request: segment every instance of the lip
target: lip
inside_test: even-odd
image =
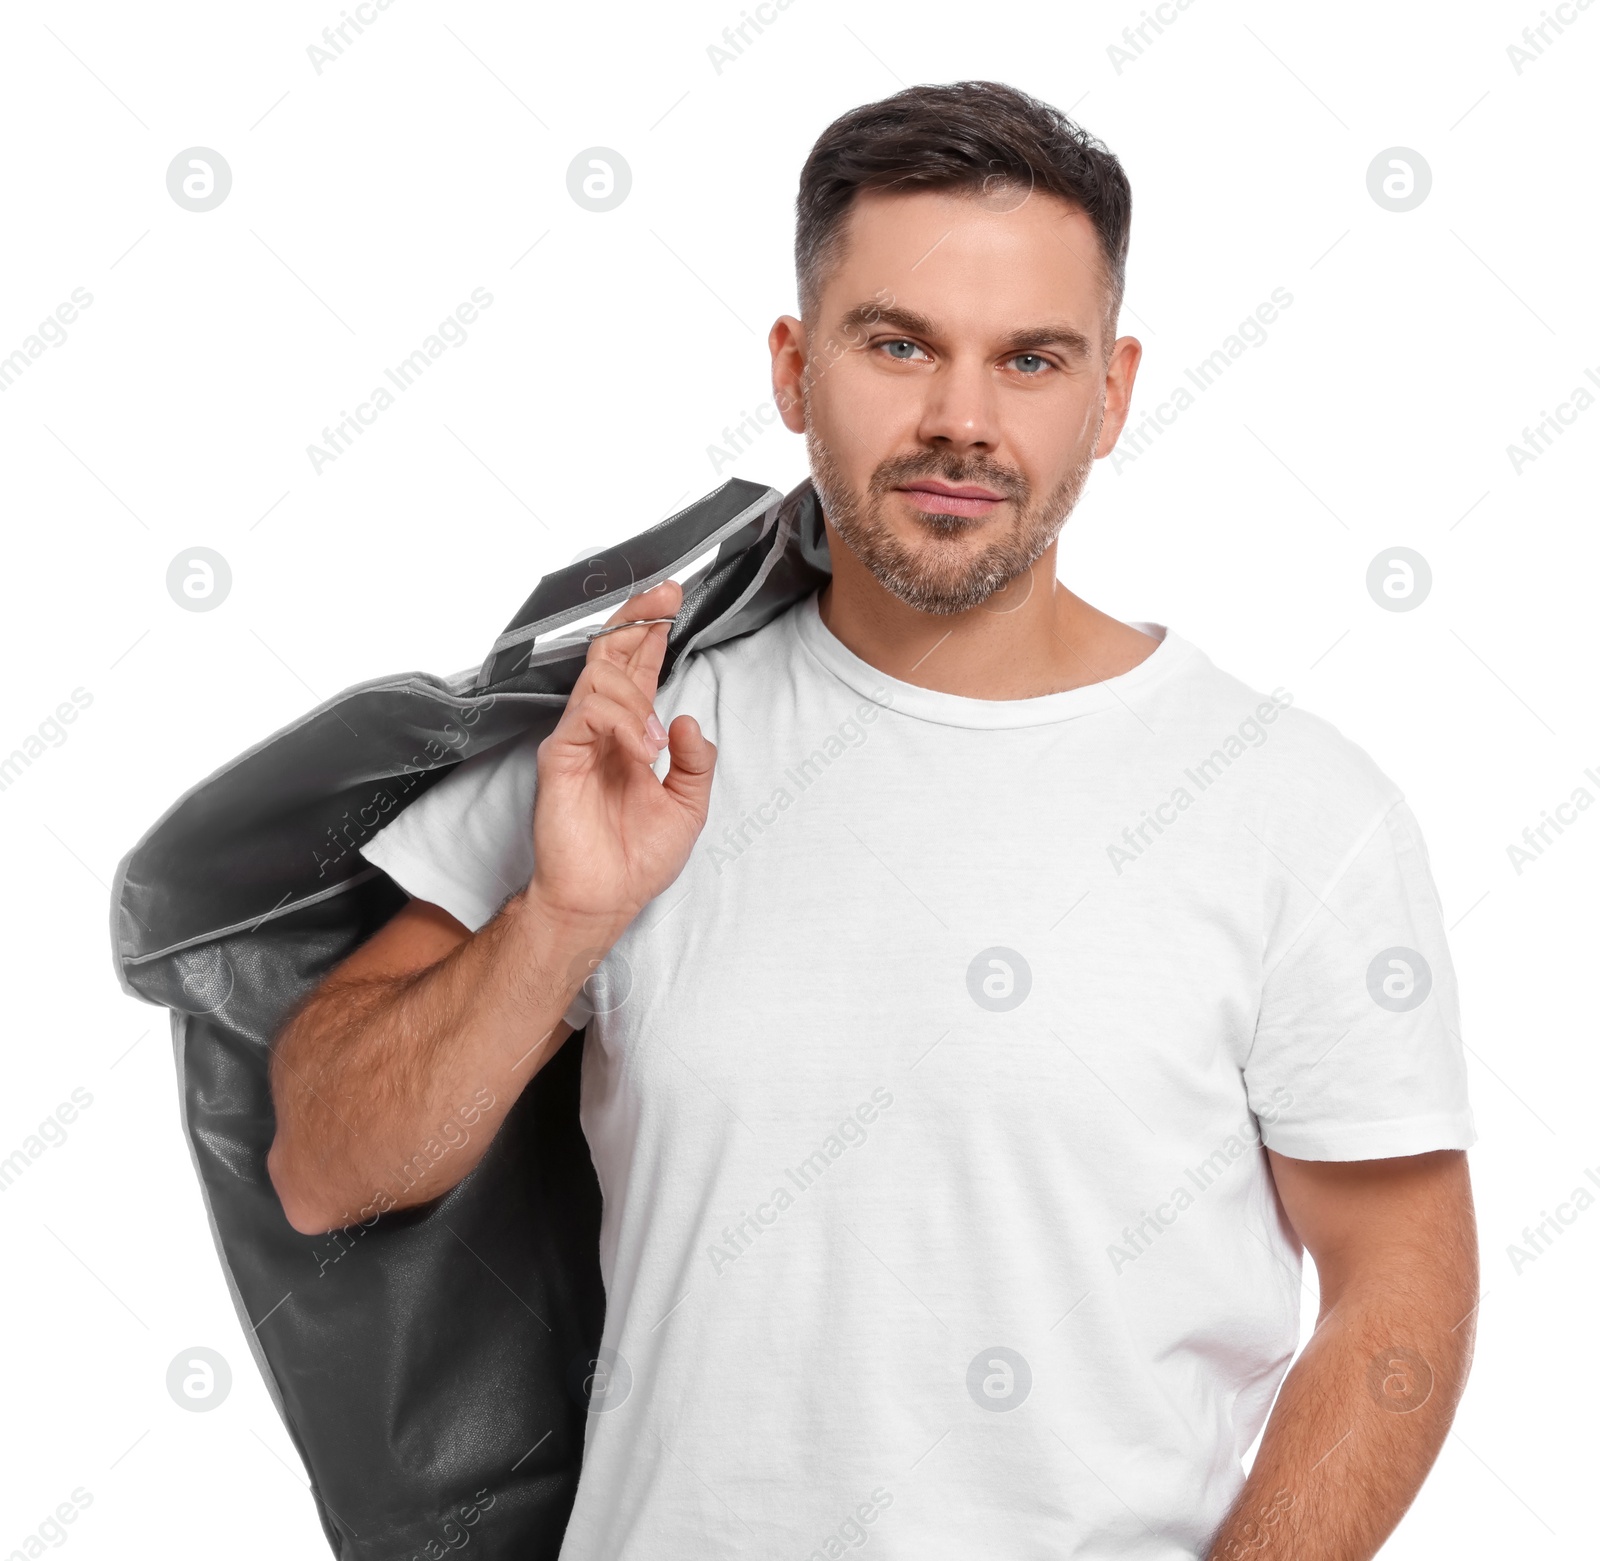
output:
[[[964,516],[981,516],[987,514],[1006,497],[979,486],[956,486],[933,481],[920,481],[900,486],[897,491],[904,493],[925,513]]]

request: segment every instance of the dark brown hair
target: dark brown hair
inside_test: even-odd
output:
[[[1108,351],[1123,293],[1131,214],[1131,193],[1126,175],[1116,156],[1061,111],[1008,85],[982,80],[910,87],[882,100],[853,109],[830,124],[816,142],[802,170],[796,208],[795,258],[802,316],[813,320],[825,275],[842,257],[845,225],[856,193],[863,190],[996,192],[1017,189],[1047,191],[1083,211],[1095,227],[1107,286]]]

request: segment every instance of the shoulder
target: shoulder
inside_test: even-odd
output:
[[[663,716],[687,712],[705,721],[719,700],[725,700],[738,710],[741,691],[749,698],[794,667],[801,650],[797,628],[798,617],[810,598],[802,597],[761,621],[753,622],[739,614],[712,629],[722,638],[698,641],[676,664],[662,686],[657,704]]]
[[[1394,926],[1402,911],[1436,901],[1423,835],[1399,787],[1361,743],[1324,716],[1304,707],[1287,684],[1264,690],[1216,667],[1202,653],[1187,657],[1182,677],[1169,679],[1168,703],[1185,713],[1184,751],[1202,756],[1185,760],[1185,783],[1212,820],[1213,863],[1225,877],[1230,863],[1239,883],[1253,883],[1263,920],[1266,962],[1271,967],[1307,926],[1318,925],[1323,939],[1374,937],[1374,949],[1409,941],[1398,933],[1380,935],[1371,929]]]
[[[786,659],[791,655],[798,637],[798,623],[801,615],[809,606],[812,597],[804,596],[773,611],[767,608],[768,616],[758,620],[736,613],[712,630],[722,637],[712,641],[699,641],[690,657],[717,674],[737,674],[761,669],[775,661]]]
[[[1349,842],[1364,831],[1370,833],[1403,797],[1400,789],[1364,746],[1322,715],[1302,705],[1297,691],[1283,682],[1265,690],[1218,667],[1198,647],[1187,645],[1179,675],[1168,681],[1167,702],[1184,727],[1183,741],[1196,756],[1194,768],[1202,780],[1213,779],[1225,770],[1238,773],[1240,798],[1253,801],[1252,812],[1270,829],[1298,834],[1310,833]]]
[[[417,798],[360,847],[362,856],[394,878],[410,895],[442,905],[472,931],[482,926],[505,898],[525,885],[532,870],[531,816],[537,777],[537,749],[551,722],[543,721],[518,737],[468,757]]]

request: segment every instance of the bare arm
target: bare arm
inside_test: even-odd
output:
[[[1208,1561],[1280,1557],[1287,1561],[1369,1561],[1411,1505],[1447,1434],[1470,1367],[1478,1291],[1477,1243],[1465,1152],[1445,1151],[1385,1160],[1323,1163],[1293,1159],[1267,1151],[1286,1215],[1315,1261],[1322,1291],[1315,1333],[1285,1379],[1241,1496],[1213,1541]]]
[[[645,904],[676,878],[705,820],[716,753],[691,716],[681,716],[663,733],[652,705],[667,640],[664,624],[596,638],[559,723],[541,745],[532,829],[536,867],[531,883],[475,934],[439,906],[415,899],[325,978],[290,1017],[274,1041],[270,1081],[278,1123],[267,1166],[289,1222],[305,1234],[320,1233],[441,1196],[476,1165],[521,1091],[572,1032],[561,1018],[583,979]],[[626,603],[612,623],[673,614],[681,603],[681,588],[670,580]],[[666,739],[672,766],[662,782],[651,767]]]
[[[320,984],[280,1033],[271,1056],[271,1086],[279,1122],[267,1165],[290,1224],[305,1234],[321,1233],[440,1196],[475,1166],[523,1088],[572,1032],[561,1017],[583,977],[584,937],[570,921],[553,916],[525,895],[515,898],[475,936],[447,911],[415,899]],[[597,923],[593,941],[608,947],[617,933]]]

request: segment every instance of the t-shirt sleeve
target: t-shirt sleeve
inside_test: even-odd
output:
[[[468,759],[396,816],[360,848],[363,857],[393,878],[410,896],[438,904],[475,933],[490,921],[509,897],[526,888],[533,871],[532,818],[537,772],[537,745],[543,730],[537,730]],[[582,1028],[593,1015],[581,987],[564,1017],[574,1030]]]
[[[1287,1156],[1312,1160],[1360,1160],[1469,1148],[1477,1137],[1469,1105],[1455,976],[1425,844],[1409,805],[1396,796],[1350,846],[1330,882],[1305,884],[1293,923],[1285,926],[1280,946],[1270,945],[1256,1032],[1245,1068],[1246,1089],[1267,1146]]]

